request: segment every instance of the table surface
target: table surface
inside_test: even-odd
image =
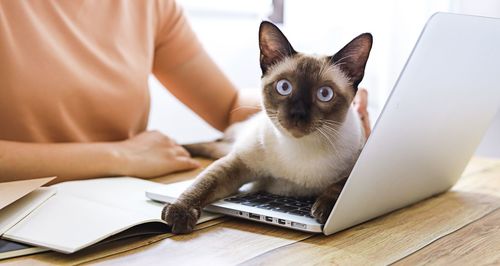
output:
[[[450,191],[399,210],[330,236],[306,233],[228,217],[216,219],[199,225],[194,233],[187,235],[177,235],[167,234],[152,236],[143,236],[118,241],[81,251],[75,254],[67,255],[49,252],[0,261],[0,264],[25,265],[63,264],[148,265],[186,263],[190,265],[207,264],[222,265],[245,264],[301,265],[318,264],[384,264],[409,265],[428,264],[451,265],[500,265],[500,160],[473,157],[459,182]],[[168,183],[192,178],[200,170],[175,174],[155,179],[157,182]],[[209,160],[201,160],[205,166],[209,164]]]

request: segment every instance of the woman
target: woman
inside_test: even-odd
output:
[[[146,131],[149,110],[148,75],[152,72],[170,92],[215,128],[222,131],[232,123],[243,120],[255,110],[247,106],[258,106],[258,98],[241,95],[207,55],[191,30],[180,8],[173,0],[129,1],[78,0],[68,1],[28,1],[0,1],[0,182],[58,175],[57,182],[107,176],[134,176],[144,178],[160,176],[176,171],[191,169],[200,166],[181,146],[159,132]],[[361,117],[366,116],[365,97],[358,97]]]

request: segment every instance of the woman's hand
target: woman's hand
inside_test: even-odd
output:
[[[363,126],[366,138],[370,137],[371,131],[371,124],[368,111],[368,93],[366,89],[362,88],[360,88],[355,96],[353,103],[354,106],[360,118],[362,126]]]
[[[117,151],[120,158],[120,163],[116,165],[118,171],[121,175],[148,178],[162,176],[173,172],[192,169],[200,167],[200,164],[195,160],[191,158],[189,153],[184,148],[168,137],[157,131],[146,131],[136,136],[124,141],[117,143]]]

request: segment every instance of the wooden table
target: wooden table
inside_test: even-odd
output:
[[[7,265],[82,264],[117,265],[226,265],[239,264],[250,265],[261,264],[284,265],[338,264],[345,265],[382,265],[386,264],[407,265],[429,264],[442,265],[500,265],[500,160],[474,158],[469,164],[462,178],[451,191],[405,208],[331,236],[315,235],[232,218],[222,218],[199,225],[193,234],[176,236],[171,234],[127,239],[82,251],[76,254],[66,255],[50,252],[6,260],[0,262]],[[197,171],[177,174],[156,179],[157,182],[168,183],[193,177]],[[206,165],[210,162],[201,160]]]

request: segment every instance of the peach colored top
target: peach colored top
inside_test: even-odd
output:
[[[195,56],[202,48],[189,26],[179,6],[172,0],[108,0],[70,0],[66,1],[48,0],[6,0],[0,2],[0,139],[29,142],[78,142],[122,140],[145,130],[148,120],[149,106],[148,75],[157,71],[169,74],[168,70]]]

